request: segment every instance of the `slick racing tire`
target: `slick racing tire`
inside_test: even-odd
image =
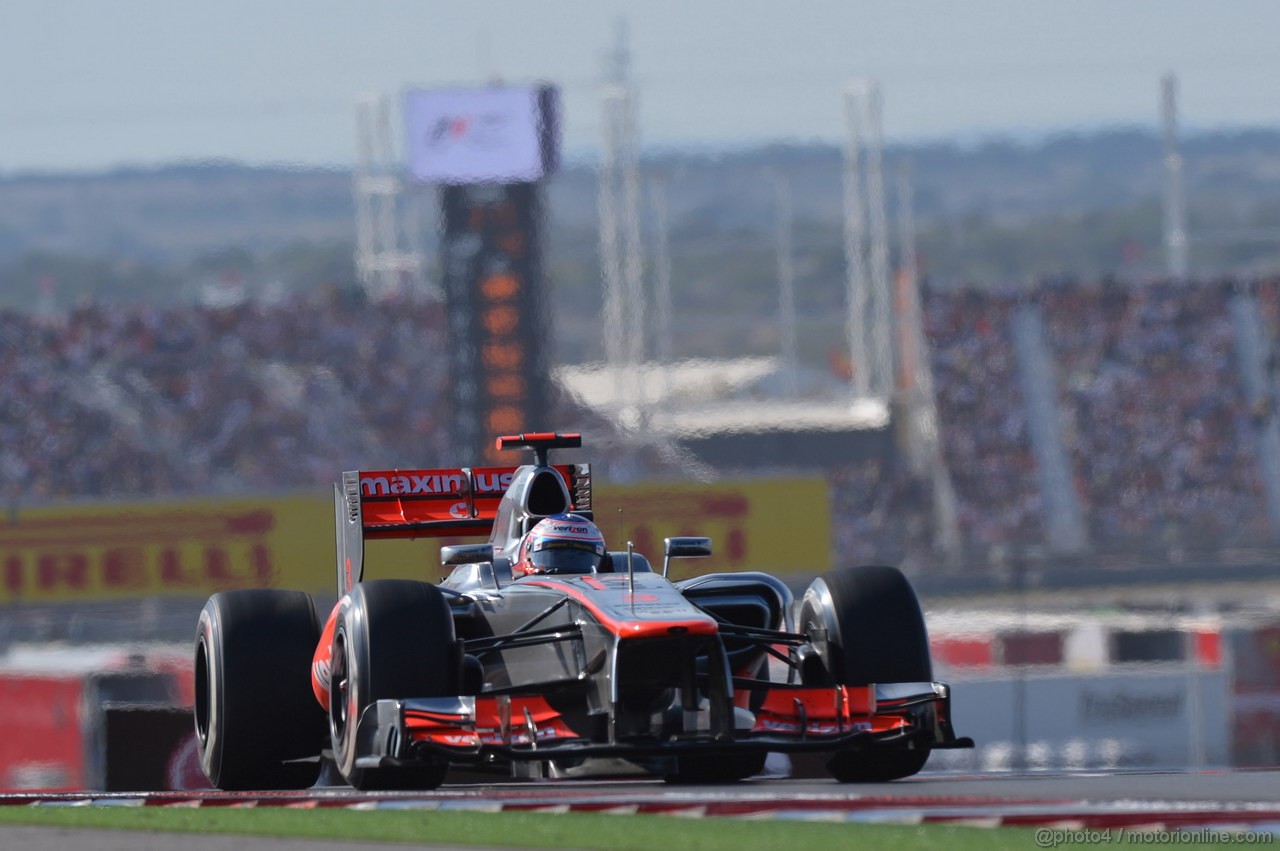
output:
[[[325,744],[325,714],[315,700],[310,685],[308,670],[321,632],[311,596],[303,592],[271,589],[244,589],[213,594],[200,614],[196,639],[194,669],[196,735],[202,770],[214,786],[227,790],[303,789],[314,785],[320,772],[319,762],[290,762],[318,758]]]
[[[431,584],[406,580],[379,580],[356,584],[342,600],[334,634],[331,660],[330,731],[334,760],[344,779],[356,789],[434,788],[442,783],[448,766],[443,761],[410,768],[372,768],[357,766],[357,727],[365,709],[380,700],[459,695],[462,663],[456,644],[451,611],[442,593]]]
[[[861,566],[829,572],[814,580],[803,597],[799,621],[800,630],[815,638],[812,642],[830,682],[812,685],[863,685],[880,683],[933,681],[928,638],[921,609],[911,585],[898,569],[888,566]],[[880,782],[912,776],[923,768],[929,756],[927,748],[834,753],[826,768],[840,782]]]

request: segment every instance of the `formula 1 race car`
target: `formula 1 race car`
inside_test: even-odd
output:
[[[555,778],[627,773],[662,777],[675,782],[730,782],[761,773],[768,752],[824,752],[828,771],[839,781],[886,781],[916,774],[934,748],[973,747],[951,731],[949,686],[933,682],[927,634],[914,592],[899,570],[877,566],[834,571],[812,580],[796,614],[788,585],[762,572],[713,573],[678,582],[667,580],[670,560],[711,555],[709,538],[666,538],[661,574],[634,548],[607,552],[592,519],[590,466],[550,464],[549,450],[582,445],[579,435],[539,433],[498,438],[499,448],[531,448],[534,462],[517,468],[347,472],[335,487],[338,602],[322,630],[309,593],[274,589],[233,590],[212,595],[200,615],[195,650],[195,722],[202,766],[211,783],[223,789],[305,788],[316,783],[325,759],[356,789],[435,788],[452,764],[502,770],[509,776]],[[363,580],[366,539],[487,535],[488,543],[443,546],[442,562],[453,570],[441,584],[403,580]]]

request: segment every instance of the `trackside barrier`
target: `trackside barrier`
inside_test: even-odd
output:
[[[1094,676],[1030,671],[977,678],[952,678],[953,718],[956,728],[971,732],[977,746],[972,752],[936,752],[930,759],[929,767],[987,771],[1011,769],[1177,769],[1227,766],[1231,760],[1230,682],[1226,671],[1204,671],[1191,667],[1157,670],[1137,666]]]
[[[86,788],[86,742],[82,720],[83,678],[72,675],[17,674],[0,676],[0,791],[72,791]]]
[[[182,786],[174,787],[169,775],[181,767],[175,757],[194,727],[191,716],[192,678],[187,648],[162,648],[136,652],[106,647],[87,647],[78,649],[29,647],[19,654],[30,670],[0,671],[0,792],[97,790],[132,791],[169,788],[192,788],[189,769],[174,776],[185,778]],[[179,656],[187,662],[179,666]]]

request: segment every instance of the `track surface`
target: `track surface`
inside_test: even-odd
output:
[[[923,775],[895,783],[843,785],[830,781],[763,779],[722,786],[679,787],[651,781],[558,781],[446,786],[433,792],[362,793],[342,787],[283,793],[229,793],[217,792],[21,794],[0,796],[0,806],[102,804],[156,806],[260,806],[398,808],[636,813],[868,822],[965,824],[984,827],[1021,826],[1067,831],[1114,828],[1145,831],[1248,831],[1280,845],[1280,771],[1185,773],[1126,773]],[[0,847],[36,851],[142,851],[180,847],[186,851],[329,851],[443,846],[378,845],[237,836],[158,834],[0,826]]]
[[[316,789],[298,792],[250,793],[207,792],[22,794],[0,796],[0,805],[102,803],[166,806],[286,805],[320,807],[413,807],[447,809],[588,811],[768,816],[790,818],[843,816],[850,821],[978,821],[1002,824],[1046,824],[1067,821],[1108,826],[1142,825],[1249,824],[1280,830],[1280,771],[1259,771],[1027,774],[926,774],[893,783],[844,785],[822,780],[755,780],[719,786],[678,786],[652,781],[556,781],[453,785],[429,792],[362,793],[348,788]]]
[[[371,793],[340,787],[274,793],[176,792],[138,793],[19,793],[0,795],[0,804],[146,798],[149,803],[159,804],[200,799],[212,804],[255,798],[261,802],[310,800],[328,806],[371,800],[428,800],[441,802],[488,801],[543,803],[572,799],[614,803],[636,799],[677,802],[759,798],[763,796],[782,800],[815,799],[846,802],[872,799],[940,802],[957,799],[974,799],[1055,802],[1066,800],[1158,800],[1225,804],[1247,802],[1280,805],[1280,770],[1168,772],[985,773],[971,774],[926,773],[891,783],[840,784],[829,780],[759,779],[721,785],[676,785],[647,780],[502,782],[487,784],[448,784],[434,791]]]

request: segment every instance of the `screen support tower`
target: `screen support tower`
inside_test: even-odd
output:
[[[425,252],[421,244],[424,228],[421,219],[421,207],[405,189],[392,144],[389,102],[387,98],[374,96],[363,99],[357,106],[357,143],[358,161],[353,183],[356,212],[356,243],[355,264],[358,277],[367,295],[374,300],[400,296],[421,297],[427,294],[425,275]]]
[[[614,396],[620,406],[630,409],[627,424],[642,427],[647,403],[643,379],[645,309],[639,203],[638,134],[635,113],[635,89],[630,77],[630,60],[625,23],[619,24],[617,46],[609,58],[609,79],[602,96],[603,153],[599,181],[600,248],[604,288],[604,349],[606,366],[614,380]]]
[[[846,136],[843,165],[844,185],[844,244],[846,264],[846,324],[851,366],[851,400],[871,397],[888,400],[893,390],[892,309],[889,282],[889,257],[882,156],[882,100],[878,84],[869,80],[851,80],[844,86],[843,99]]]
[[[1184,282],[1189,272],[1188,241],[1183,176],[1183,160],[1178,148],[1177,79],[1171,72],[1161,79],[1161,112],[1163,129],[1165,186],[1164,191],[1164,242],[1168,275],[1176,281]]]

